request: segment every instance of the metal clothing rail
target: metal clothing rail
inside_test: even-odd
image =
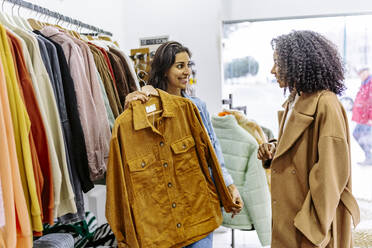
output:
[[[101,29],[97,27],[87,24],[75,19],[63,15],[59,13],[54,11],[50,11],[50,10],[23,0],[2,0],[5,1],[12,3],[21,7],[29,9],[34,11],[54,18],[60,20],[64,22],[67,22],[82,28],[87,28],[85,29],[91,30],[100,34],[104,34],[112,37],[112,33]]]

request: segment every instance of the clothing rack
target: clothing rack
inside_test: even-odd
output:
[[[112,37],[112,33],[101,29],[97,27],[84,23],[80,21],[67,16],[65,16],[59,13],[31,3],[26,1],[20,0],[3,0],[3,5],[5,1],[15,4],[13,6],[13,7],[16,5],[24,8],[29,9],[42,14],[45,15],[52,17],[61,21],[69,23],[75,25],[80,28],[84,28],[95,32],[100,34],[104,34]]]
[[[234,110],[236,110],[243,111],[246,116],[247,108],[247,106],[241,106],[233,107],[233,95],[231,94],[229,94],[229,99],[223,99],[222,102],[223,105],[227,104],[229,105],[229,109]]]

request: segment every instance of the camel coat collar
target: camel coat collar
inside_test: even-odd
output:
[[[286,114],[288,113],[288,106],[289,102],[287,99],[282,106],[286,109],[278,112],[279,128],[279,136],[278,140],[284,140],[287,142],[279,142],[276,153],[276,158],[282,156],[285,152],[289,150],[294,143],[306,129],[314,120],[314,116],[317,106],[318,100],[320,96],[322,91],[312,94],[301,93],[298,100],[295,105],[291,115],[288,120],[287,126],[284,129],[284,122],[286,118]]]

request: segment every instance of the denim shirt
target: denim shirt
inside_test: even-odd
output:
[[[224,181],[225,181],[225,185],[228,186],[234,183],[232,178],[225,166],[222,152],[220,144],[213,129],[209,113],[207,110],[206,104],[200,99],[196,97],[187,95],[186,93],[182,91],[182,95],[186,98],[191,100],[198,109],[200,113],[202,120],[203,123],[206,129],[214,149],[219,162],[220,163]]]

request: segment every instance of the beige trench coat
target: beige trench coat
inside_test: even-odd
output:
[[[272,172],[272,248],[319,247],[327,247],[348,248],[352,247],[351,222],[352,217],[355,227],[359,222],[359,208],[351,192],[351,173],[349,131],[346,114],[336,95],[329,91],[322,91],[312,94],[302,94],[296,103],[283,131],[283,125],[288,108],[288,102],[284,103],[285,111],[278,111],[280,129],[276,153],[271,164]]]

